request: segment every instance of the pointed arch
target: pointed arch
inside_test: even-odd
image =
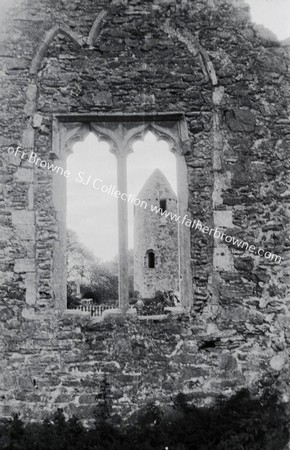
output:
[[[171,38],[174,37],[185,44],[192,55],[199,58],[201,67],[205,76],[206,76],[213,86],[218,85],[218,81],[215,69],[207,51],[203,48],[198,39],[199,38],[194,37],[190,32],[186,31],[181,32],[175,28],[170,25],[168,19],[162,27],[161,27],[166,34]]]
[[[104,20],[108,13],[106,10],[102,10],[98,15],[95,20],[90,30],[89,35],[87,40],[87,44],[90,46],[94,46],[96,39],[99,34],[100,33],[102,24]]]
[[[88,115],[74,114],[65,115],[61,114],[54,117],[52,148],[52,155],[58,159],[58,165],[66,168],[65,161],[67,153],[76,140],[83,140],[89,132],[95,133],[99,139],[109,143],[117,159],[117,192],[125,194],[125,199],[118,194],[119,264],[119,306],[121,311],[126,311],[128,307],[128,224],[127,212],[129,195],[127,189],[127,157],[130,152],[130,144],[139,137],[143,138],[146,131],[151,131],[158,140],[165,140],[176,155],[178,216],[191,218],[191,213],[188,208],[189,192],[187,178],[188,174],[184,151],[188,141],[188,134],[186,122],[182,114],[176,113],[140,115],[113,114]],[[66,274],[65,261],[66,213],[65,209],[66,189],[66,179],[53,171],[53,202],[57,219],[59,239],[55,247],[53,257],[54,263],[52,284],[56,302],[56,308],[62,310],[66,308]],[[191,253],[190,229],[179,223],[178,230],[178,241],[179,245],[178,258],[178,285],[183,306],[186,310],[192,306],[192,292]],[[151,245],[147,247],[155,252],[154,263],[156,269],[160,263],[158,255]],[[153,267],[153,253],[149,264]],[[148,249],[144,249],[143,257]]]
[[[75,126],[75,124],[72,126],[70,123],[70,127],[66,127],[65,131],[65,135],[63,140],[65,144],[61,148],[64,152],[65,157],[72,153],[73,153],[72,146],[77,142],[83,142],[91,131],[89,125],[87,124],[82,124]]]
[[[60,26],[61,25],[57,25],[52,28],[48,30],[44,37],[40,42],[38,49],[32,61],[30,69],[30,74],[34,75],[38,72],[43,58],[49,46],[53,40],[57,35],[61,34],[69,38],[76,46],[81,47],[85,43],[83,38],[76,33],[71,30],[68,26],[64,25]]]
[[[139,125],[135,127],[126,134],[126,138],[128,153],[133,153],[133,147],[134,143],[138,140],[143,140],[147,132],[152,132],[155,136],[158,141],[163,140],[167,142],[170,151],[179,151],[180,147],[180,142],[176,139],[176,135],[169,130],[168,129],[164,129],[161,125],[154,122],[149,122],[151,123],[146,123]]]

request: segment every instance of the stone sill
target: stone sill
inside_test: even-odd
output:
[[[68,309],[63,312],[65,316],[81,317],[88,318],[94,323],[100,322],[107,318],[117,318],[123,316],[128,316],[135,317],[142,321],[151,320],[159,320],[159,321],[167,319],[170,316],[177,316],[185,312],[185,308],[181,307],[167,307],[163,310],[168,313],[166,314],[138,315],[136,308],[130,308],[124,311],[119,308],[105,310],[101,316],[91,316],[91,313],[88,311],[84,311],[73,309]]]
[[[145,315],[138,315],[138,318],[141,320],[163,320],[167,318],[171,315],[176,316],[184,313],[185,311],[185,309],[181,307],[168,307],[164,308],[165,313],[166,312],[171,314],[165,314]]]
[[[138,319],[142,321],[155,320],[161,321],[169,317],[168,316],[167,314],[160,314],[158,315],[147,315],[141,316],[143,315],[138,316]]]
[[[134,317],[138,318],[140,320],[163,320],[171,316],[178,316],[187,312],[188,312],[188,308],[178,307],[166,307],[165,310],[166,314],[138,315],[136,309],[131,307],[125,311],[119,308],[105,310],[101,316],[91,316],[91,313],[88,311],[84,311],[73,309],[68,309],[64,310],[54,309],[47,311],[36,311],[32,308],[24,308],[22,312],[22,317],[27,320],[41,320],[45,318],[54,317],[60,317],[83,318],[92,322],[100,322],[107,318]]]
[[[118,308],[114,308],[116,309],[111,309],[105,310],[101,316],[91,316],[91,312],[89,311],[83,311],[76,309],[67,309],[64,311],[64,315],[68,316],[89,318],[93,322],[99,322],[104,320],[105,318],[110,317],[120,316],[123,315],[123,311]]]
[[[82,316],[88,317],[89,315],[90,317],[90,312],[88,311],[83,311],[75,309],[67,309],[64,311],[64,315]]]

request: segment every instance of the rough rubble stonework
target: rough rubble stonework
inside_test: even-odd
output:
[[[249,10],[244,1],[210,0],[188,1],[154,0],[94,1],[12,0],[0,31],[1,87],[0,249],[1,255],[0,295],[1,415],[8,416],[18,410],[27,419],[38,419],[58,407],[87,419],[99,400],[100,386],[104,379],[108,380],[115,421],[123,419],[153,398],[170,408],[175,394],[183,391],[192,401],[206,403],[222,394],[226,396],[245,385],[257,390],[265,386],[277,386],[289,402],[289,347],[290,343],[289,284],[290,245],[289,240],[290,195],[289,188],[289,50],[260,34],[250,21]],[[210,227],[217,227],[282,257],[280,264],[221,242],[196,230],[191,230],[192,307],[182,315],[161,321],[124,317],[93,324],[89,318],[69,316],[58,310],[51,277],[58,263],[51,257],[58,247],[60,238],[52,191],[52,173],[7,152],[9,145],[31,148],[43,159],[53,161],[56,155],[51,154],[53,115],[63,113],[142,113],[182,111],[186,120],[189,134],[184,145],[189,187],[189,209],[193,217]]]
[[[165,210],[173,214],[177,214],[177,200],[176,195],[163,173],[157,168],[145,183],[137,197],[141,201],[145,202],[139,206],[135,206],[134,215],[134,289],[138,291],[142,298],[153,298],[157,291],[179,291],[178,230],[178,224],[173,220],[167,219],[159,213],[157,214],[151,211],[151,206],[160,208],[160,200],[166,200]],[[148,267],[148,251],[154,251],[155,267],[152,268]]]

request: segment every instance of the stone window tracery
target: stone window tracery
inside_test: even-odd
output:
[[[183,217],[186,213],[189,217],[188,204],[187,167],[183,153],[183,147],[188,144],[187,127],[183,115],[178,113],[166,114],[161,114],[145,116],[131,115],[90,116],[84,115],[59,115],[54,117],[52,153],[65,168],[67,155],[75,142],[83,140],[91,132],[95,133],[98,139],[109,143],[111,152],[115,155],[117,162],[117,191],[124,195],[118,197],[119,272],[119,308],[124,311],[129,307],[128,246],[128,202],[123,200],[128,197],[127,188],[127,156],[134,151],[133,146],[137,139],[142,140],[148,131],[154,133],[158,140],[165,140],[176,157],[177,181],[178,214]],[[66,269],[65,265],[66,243],[66,180],[62,177],[53,175],[53,181],[54,201],[58,222],[60,245],[55,248],[54,257],[54,295],[58,299],[57,304],[60,309],[66,309]],[[192,301],[192,284],[190,264],[190,231],[181,224],[178,224],[179,258],[179,288],[182,306],[190,308]],[[154,253],[150,261],[150,265],[156,265],[156,258]],[[161,199],[160,206],[166,210],[166,199]]]

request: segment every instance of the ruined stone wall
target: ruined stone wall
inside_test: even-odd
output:
[[[184,390],[193,401],[202,398],[207,400],[223,393],[229,394],[244,384],[258,388],[275,383],[288,396],[290,322],[287,266],[289,262],[289,58],[285,49],[261,36],[250,22],[247,8],[242,1],[138,1],[19,1],[11,2],[1,28],[0,44],[1,73],[1,167],[0,180],[1,264],[0,313],[2,374],[1,378],[2,414],[7,415],[18,409],[31,418],[57,406],[65,406],[66,411],[86,418],[99,397],[101,380],[108,378],[115,414],[126,411],[126,416],[153,397],[166,405],[173,394]],[[192,311],[179,318],[144,322],[137,319],[111,320],[91,325],[82,317],[75,319],[56,314],[52,278],[55,262],[52,255],[59,242],[59,231],[52,199],[52,174],[46,169],[40,169],[20,156],[8,155],[8,147],[20,145],[37,153],[41,158],[52,161],[52,115],[62,113],[143,113],[179,111],[184,113],[189,135],[185,137],[185,156],[188,170],[189,208],[193,218],[199,219],[204,225],[216,227],[281,256],[282,262],[278,263],[223,243],[196,230],[191,230],[191,257],[193,292]]]

